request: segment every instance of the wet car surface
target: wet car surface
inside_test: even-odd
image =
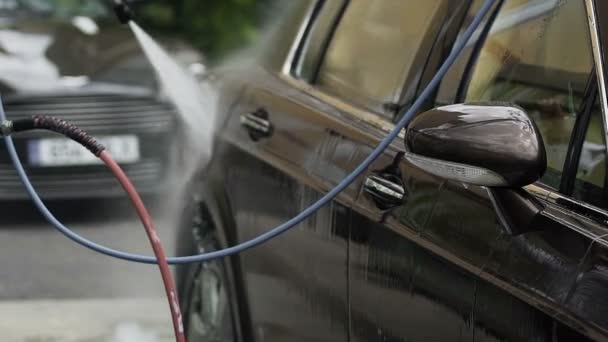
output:
[[[180,268],[177,276],[190,340],[283,341],[576,341],[608,339],[608,321],[602,304],[608,296],[605,258],[608,215],[606,189],[606,99],[604,59],[607,5],[600,1],[543,1],[499,0],[486,24],[446,76],[431,102],[425,104],[423,111],[455,103],[507,103],[526,113],[543,144],[544,175],[537,181],[524,187],[498,189],[450,180],[424,171],[403,157],[405,132],[359,178],[332,202],[293,230],[261,246],[209,265]],[[393,126],[399,115],[422,90],[481,5],[479,1],[376,2],[352,1],[301,1],[255,66],[218,76],[224,90],[221,102],[226,115],[219,125],[214,157],[199,182],[200,191],[186,212],[178,245],[182,253],[211,250],[244,242],[290,219],[323,195],[357,167]],[[514,205],[499,214],[494,199],[495,193],[517,193],[540,205],[533,221],[510,226],[528,212]],[[378,191],[384,184],[403,192]],[[522,136],[513,136],[514,147]]]

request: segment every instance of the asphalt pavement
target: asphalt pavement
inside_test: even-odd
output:
[[[171,341],[171,329],[168,311],[157,266],[132,264],[97,254],[73,243],[43,221],[29,202],[0,204],[0,336],[1,341],[48,342],[112,342],[135,341],[150,342]],[[77,232],[91,239],[115,248],[139,253],[152,254],[143,229],[126,201],[116,201],[112,204],[106,201],[52,202],[51,207],[60,219]],[[156,202],[148,200],[154,206],[153,215],[167,254],[173,255],[175,248],[176,215]]]

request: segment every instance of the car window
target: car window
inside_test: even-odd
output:
[[[395,103],[399,102],[402,87],[408,74],[420,71],[421,66],[414,63],[418,55],[425,52],[420,47],[427,43],[432,43],[435,32],[432,28],[438,27],[438,23],[446,14],[448,1],[436,0],[419,1],[415,0],[385,0],[381,1],[351,0],[347,6],[331,40],[319,69],[316,85],[322,90],[345,100],[380,113],[385,113],[388,117],[392,118]]]
[[[608,202],[606,196],[606,156],[607,150],[605,138],[605,133],[599,101],[597,101],[593,109],[586,132],[580,155],[574,187],[573,197],[602,208],[608,209]]]
[[[569,143],[588,76],[591,72],[593,65],[592,53],[585,9],[584,0],[507,0],[498,14],[480,51],[471,76],[465,98],[466,102],[491,101],[504,101],[517,104],[525,109],[538,127],[543,139],[547,153],[548,169],[540,181],[554,188],[559,188]]]

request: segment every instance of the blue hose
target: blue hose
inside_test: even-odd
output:
[[[449,55],[439,70],[418,98],[405,113],[390,132],[361,164],[357,167],[334,188],[323,196],[317,201],[294,217],[280,225],[252,239],[231,247],[207,253],[197,255],[167,258],[170,264],[182,264],[203,262],[218,258],[229,256],[259,245],[285,232],[303,221],[329,202],[345,189],[370,166],[373,161],[378,158],[398,135],[400,131],[404,129],[421,106],[432,93],[448,70],[465,47],[468,41],[496,0],[486,0],[471,24],[457,42]],[[79,244],[102,254],[129,261],[150,264],[157,264],[156,257],[134,254],[112,249],[89,240],[72,231],[57,220],[45,205],[30,182],[18,156],[11,137],[9,136],[5,140],[9,155],[20,178],[34,204],[47,221],[60,232],[70,239]],[[7,120],[0,98],[0,120]]]

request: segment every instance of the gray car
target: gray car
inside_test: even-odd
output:
[[[153,70],[132,32],[116,20],[109,1],[95,0],[78,2],[22,0],[0,0],[0,90],[9,120],[39,114],[57,116],[76,124],[100,139],[122,166],[142,193],[153,194],[161,192],[167,185],[170,169],[179,154],[179,145],[170,135],[180,128],[174,108],[164,97]],[[74,199],[122,196],[122,189],[98,161],[75,143],[52,134],[34,132],[15,137],[15,144],[34,184],[45,199]],[[5,152],[0,154],[0,200],[20,199],[26,196]],[[186,56],[181,62],[195,63],[199,57],[196,52],[177,40],[165,40],[174,55]]]

